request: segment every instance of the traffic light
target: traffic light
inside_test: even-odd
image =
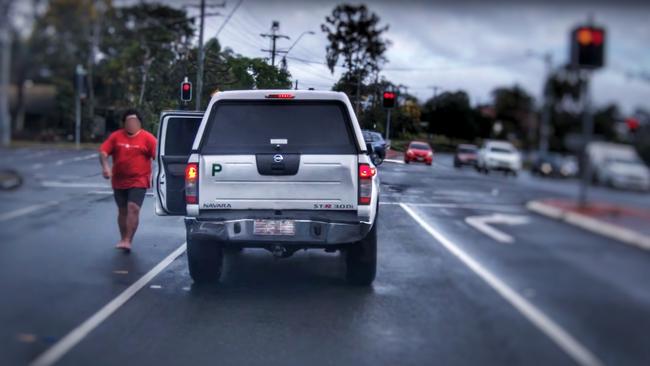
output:
[[[383,92],[383,107],[386,108],[394,108],[395,105],[396,93],[388,91]]]
[[[629,132],[634,133],[639,129],[640,125],[639,120],[633,117],[630,117],[625,120],[625,122],[626,124]]]
[[[572,31],[571,36],[571,61],[573,66],[581,68],[594,69],[599,68],[604,66],[605,29],[591,26],[579,26]]]
[[[187,102],[191,101],[192,97],[192,83],[186,80],[181,83],[181,99],[183,102]]]

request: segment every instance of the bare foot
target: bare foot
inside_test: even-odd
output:
[[[123,250],[123,251],[128,253],[129,252],[131,251],[131,243],[126,241],[121,241],[114,247],[117,249]]]

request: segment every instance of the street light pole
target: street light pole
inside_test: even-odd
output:
[[[305,34],[313,35],[316,33],[312,31],[305,31],[300,34],[294,42],[287,50],[285,54],[285,56],[292,50]]]
[[[549,148],[549,135],[552,103],[551,102],[551,89],[548,84],[548,80],[550,79],[552,71],[552,55],[549,51],[542,54],[536,52],[532,50],[527,50],[527,56],[541,59],[545,65],[545,80],[543,83],[543,90],[542,94],[543,98],[542,111],[542,117],[539,129],[539,151],[543,154],[547,153]]]

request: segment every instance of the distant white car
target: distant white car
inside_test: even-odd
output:
[[[637,159],[610,158],[605,160],[603,165],[597,169],[597,182],[614,188],[640,190],[645,191],[650,190],[650,171],[646,165],[641,161]]]
[[[505,141],[497,141],[491,140],[485,142],[479,151],[476,168],[477,170],[486,174],[493,170],[497,170],[512,174],[516,176],[521,168],[522,164],[522,159],[520,154],[516,148],[509,142]]]
[[[648,168],[641,159],[633,146],[628,145],[603,142],[593,142],[588,145],[587,150],[589,161],[592,167],[592,179],[594,183],[606,185],[614,188],[642,190],[650,190],[650,172]]]

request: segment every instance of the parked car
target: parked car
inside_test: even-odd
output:
[[[288,257],[301,249],[323,249],[328,252],[341,251],[345,254],[346,278],[351,284],[370,285],[375,278],[377,259],[377,222],[379,181],[351,103],[344,92],[253,90],[220,92],[213,95],[206,112],[168,111],[161,115],[158,136],[157,168],[154,174],[155,206],[156,214],[184,216],[187,238],[187,257],[190,276],[196,283],[217,281],[220,277],[224,250],[253,247],[267,249],[277,258]]]
[[[411,162],[423,162],[430,166],[433,161],[433,150],[428,143],[424,142],[417,141],[413,141],[409,143],[409,144],[404,156],[404,161],[407,165]]]
[[[477,170],[486,174],[496,170],[505,172],[507,174],[517,175],[522,165],[522,161],[521,156],[517,149],[509,142],[505,141],[488,140],[483,145],[479,151],[476,168]]]
[[[578,172],[578,168],[577,159],[573,156],[566,156],[556,153],[548,153],[544,154],[539,154],[534,160],[531,166],[531,174],[547,177],[567,178],[576,176]]]
[[[457,148],[454,157],[454,167],[459,168],[465,165],[475,166],[477,162],[478,154],[478,147],[474,145],[468,144],[460,144]]]
[[[615,188],[641,190],[650,190],[650,172],[648,168],[639,156],[633,146],[603,142],[592,142],[587,147],[587,155],[592,168],[592,179],[595,183],[609,186]]]
[[[366,143],[371,145],[373,149],[371,153],[371,157],[375,165],[380,165],[386,157],[386,152],[388,148],[388,143],[384,139],[380,133],[375,131],[363,130],[362,132]]]

